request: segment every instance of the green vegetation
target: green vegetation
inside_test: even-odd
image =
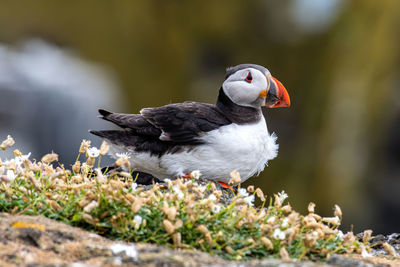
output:
[[[310,203],[307,215],[301,215],[292,209],[286,202],[287,195],[283,192],[267,199],[261,190],[251,186],[245,189],[239,187],[236,193],[220,190],[214,183],[201,180],[199,172],[193,172],[190,179],[180,179],[169,181],[164,185],[156,184],[147,188],[141,187],[134,183],[135,178],[126,172],[112,172],[106,175],[94,167],[106,153],[108,148],[104,142],[100,149],[90,148],[90,142],[83,140],[78,158],[70,171],[61,166],[53,167],[52,163],[56,162],[58,157],[54,153],[46,155],[38,162],[29,161],[29,155],[23,155],[18,150],[14,151],[15,159],[0,162],[0,211],[16,214],[41,215],[92,231],[110,238],[138,242],[146,242],[178,248],[188,248],[202,250],[228,259],[243,260],[266,257],[322,260],[334,253],[357,252],[367,253],[370,234],[360,243],[351,232],[344,235],[338,228],[342,215],[339,207],[335,206],[334,217],[323,218],[314,212],[314,204]],[[121,155],[116,164],[129,166],[128,155]],[[1,144],[3,149],[12,145],[11,138]],[[232,172],[232,181],[241,181],[237,172]],[[256,196],[263,204],[257,208],[253,205]],[[86,154],[86,161],[82,163],[78,159]]]

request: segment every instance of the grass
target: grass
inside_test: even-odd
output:
[[[57,162],[58,156],[53,153],[44,156],[41,161],[33,162],[19,151],[15,149],[13,159],[0,162],[0,211],[15,214],[40,215],[89,230],[110,238],[128,241],[145,242],[171,247],[196,249],[220,256],[226,259],[243,260],[269,257],[273,258],[323,260],[335,253],[366,253],[369,249],[368,238],[359,242],[351,232],[344,234],[338,229],[342,215],[339,207],[335,206],[334,217],[323,218],[315,213],[313,202],[308,207],[308,214],[302,215],[295,211],[286,202],[287,196],[283,191],[267,199],[262,191],[251,186],[246,189],[241,188],[227,201],[226,196],[227,192],[221,191],[214,183],[198,180],[199,173],[194,172],[191,179],[180,179],[167,181],[164,185],[156,184],[146,189],[137,185],[133,176],[126,172],[115,172],[105,175],[99,169],[101,157],[107,153],[108,147],[104,142],[100,149],[91,148],[89,141],[83,141],[76,162],[70,171]],[[129,167],[128,155],[122,155],[116,164]],[[7,139],[0,147],[6,149],[14,143]],[[262,205],[258,207],[253,206],[255,196],[261,200]],[[241,181],[237,172],[232,172],[232,181]],[[84,162],[78,160],[85,156]]]

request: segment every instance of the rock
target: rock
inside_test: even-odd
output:
[[[393,233],[391,234],[386,236],[381,234],[379,234],[373,237],[370,241],[371,244],[373,244],[372,250],[372,254],[375,255],[383,254],[387,255],[383,247],[383,244],[386,243],[390,244],[395,250],[398,256],[400,255],[400,233]],[[360,233],[356,235],[361,241],[363,238],[363,233]]]
[[[244,266],[250,266],[303,267],[356,266],[365,267],[375,265],[371,263],[366,263],[358,259],[350,259],[334,255],[325,263],[317,263],[308,261],[294,262],[284,262],[278,259],[266,259],[241,262],[228,261],[216,256],[193,250],[173,250],[168,248],[150,244],[132,243],[111,240],[90,232],[74,227],[40,216],[12,215],[5,213],[0,213],[0,266],[67,266],[75,267],[98,266]],[[389,266],[380,264],[374,266]]]
[[[222,259],[205,253],[195,251],[177,251],[159,246],[147,244],[136,244],[109,240],[98,235],[40,216],[11,215],[6,213],[0,213],[0,266],[113,266],[179,266],[218,265],[222,266],[227,262]]]
[[[375,265],[371,263],[365,262],[355,259],[348,258],[336,255],[332,255],[327,261],[327,263],[334,266],[351,267],[371,267],[375,266]],[[385,266],[387,265],[382,265]]]

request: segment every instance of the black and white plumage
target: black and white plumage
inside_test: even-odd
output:
[[[183,176],[197,170],[201,171],[202,177],[227,183],[230,178],[229,174],[233,170],[237,170],[240,174],[243,181],[263,170],[268,161],[276,157],[278,148],[275,134],[269,134],[265,120],[261,111],[261,106],[276,107],[289,106],[290,102],[288,94],[282,84],[274,78],[266,68],[253,64],[244,64],[229,68],[219,93],[216,105],[196,102],[188,102],[173,104],[155,108],[143,108],[139,114],[128,114],[114,113],[100,109],[101,118],[120,126],[123,130],[94,131],[90,132],[103,138],[111,144],[110,154],[115,157],[120,153],[129,153],[131,166],[136,170],[150,174],[161,180],[168,178]]]

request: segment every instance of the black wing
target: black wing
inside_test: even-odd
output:
[[[146,108],[141,110],[141,114],[128,114],[114,113],[100,109],[99,112],[102,116],[102,118],[124,128],[124,130],[96,131],[90,131],[91,133],[107,139],[111,142],[120,145],[131,147],[138,151],[147,151],[153,154],[161,155],[167,152],[174,152],[180,150],[183,145],[196,145],[202,142],[199,138],[206,133],[219,127],[231,123],[214,105],[194,102],[183,102],[185,103],[173,104],[155,108]]]
[[[163,154],[167,152],[172,153],[181,149],[181,146],[177,146],[177,145],[170,142],[165,142],[161,141],[157,138],[149,136],[142,135],[138,135],[131,131],[132,130],[126,129],[128,130],[116,130],[94,131],[89,132],[93,134],[106,139],[110,142],[117,145],[132,149],[139,152],[149,152],[153,155],[161,156]]]
[[[158,138],[161,134],[161,130],[156,127],[147,121],[144,117],[139,114],[132,114],[114,113],[107,111],[103,109],[99,109],[99,113],[102,115],[100,118],[111,122],[123,128],[131,130],[129,132],[139,135],[152,136]]]
[[[176,143],[194,143],[205,133],[213,130],[221,126],[232,123],[214,106],[216,105],[193,102],[183,102],[185,103],[172,104],[156,108],[146,108],[141,110],[141,115],[150,123],[162,131],[162,132],[159,138],[163,141],[170,141]]]

